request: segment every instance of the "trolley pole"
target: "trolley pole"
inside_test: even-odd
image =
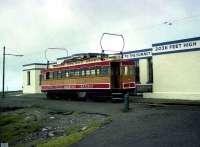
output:
[[[5,45],[3,48],[3,71],[2,84],[2,98],[6,97],[5,96],[5,88],[4,90],[5,86],[4,88],[5,84]]]

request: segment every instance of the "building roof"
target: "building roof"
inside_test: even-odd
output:
[[[24,67],[26,66],[37,65],[48,65],[45,63],[30,63],[28,64],[21,65]]]
[[[70,59],[68,60],[75,58],[86,58],[97,57],[97,56],[102,54],[100,53],[77,53],[79,54],[74,54],[70,56],[66,57],[57,58],[57,60],[65,60]]]

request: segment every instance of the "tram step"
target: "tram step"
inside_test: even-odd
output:
[[[120,97],[113,97],[112,100],[122,100],[124,98]]]
[[[112,93],[112,95],[123,95],[123,93]]]

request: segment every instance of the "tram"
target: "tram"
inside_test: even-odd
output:
[[[105,55],[102,59],[102,54],[94,53],[84,53],[80,54],[72,55],[71,57],[67,57],[63,62],[47,69],[42,70],[41,73],[42,80],[41,81],[41,90],[47,94],[47,98],[81,98],[85,99],[89,97],[90,98],[105,98],[112,99],[121,97],[122,98],[125,93],[135,90],[134,62],[118,58],[117,56],[113,56]]]

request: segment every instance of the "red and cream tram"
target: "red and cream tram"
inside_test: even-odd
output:
[[[99,58],[100,54],[93,55],[89,54],[80,54],[72,57],[65,60],[60,64],[44,70],[41,72],[42,76],[41,87],[43,92],[46,92],[48,98],[76,98],[74,97],[84,98],[88,95],[93,98],[97,97],[102,98],[100,97],[105,97],[109,98],[116,97],[115,94],[122,94],[126,92],[132,91],[135,89],[134,68],[134,63],[135,62],[121,59],[116,59],[105,57],[103,61],[100,57]]]

